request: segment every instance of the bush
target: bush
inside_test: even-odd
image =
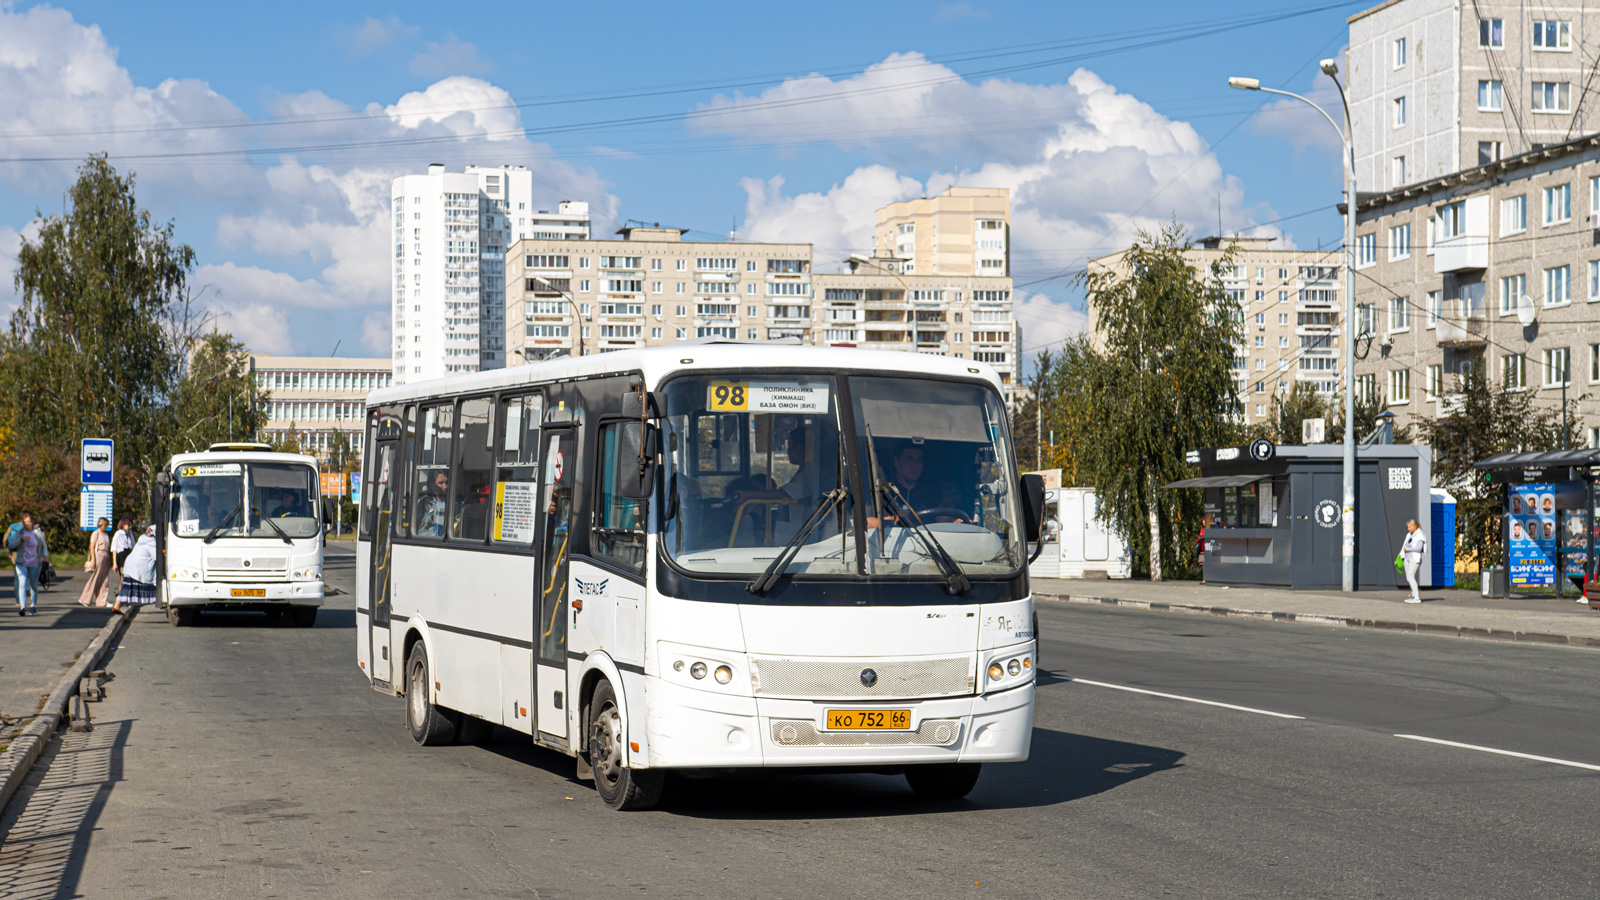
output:
[[[78,462],[55,448],[35,444],[20,447],[0,461],[0,529],[18,521],[24,512],[31,513],[36,524],[43,527],[51,554],[85,554],[89,537],[79,526],[79,491]],[[143,490],[135,471],[119,464],[115,474],[115,510],[118,517],[142,520],[148,516]]]

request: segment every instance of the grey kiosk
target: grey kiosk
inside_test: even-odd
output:
[[[1249,446],[1188,451],[1187,460],[1200,468],[1201,476],[1167,484],[1170,489],[1201,489],[1205,491],[1204,576],[1207,583],[1280,586],[1291,588],[1339,588],[1342,581],[1342,447],[1335,445],[1278,446],[1260,439]],[[1406,583],[1392,563],[1406,534],[1405,523],[1413,517],[1425,525],[1430,521],[1430,454],[1427,446],[1380,444],[1357,448],[1358,481],[1356,536],[1357,587],[1391,589]],[[1431,587],[1432,541],[1418,576],[1422,585]]]

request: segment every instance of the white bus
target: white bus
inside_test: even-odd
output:
[[[358,551],[357,660],[376,690],[405,698],[407,724],[419,744],[480,741],[495,723],[578,760],[578,771],[613,809],[645,808],[657,801],[664,771],[766,766],[901,771],[921,796],[952,799],[971,791],[982,763],[1025,760],[1030,746],[1035,672],[1026,542],[1037,537],[1043,482],[1018,479],[1000,382],[992,368],[964,360],[897,352],[688,341],[668,347],[565,359],[384,389],[370,393]]]
[[[323,602],[323,531],[317,461],[309,456],[273,452],[266,444],[214,444],[205,452],[174,455],[158,475],[151,506],[158,544],[158,593],[170,623],[191,626],[202,609],[257,610],[288,619],[296,626],[311,627]]]

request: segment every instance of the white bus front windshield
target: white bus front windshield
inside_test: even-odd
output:
[[[842,410],[835,376],[685,376],[667,384],[668,414],[664,429],[666,496],[662,537],[669,557],[686,571],[718,575],[758,575],[800,534],[798,549],[784,572],[797,575],[846,576],[864,574],[943,576],[937,554],[944,551],[967,575],[1007,575],[1021,567],[1023,554],[999,398],[983,385],[881,377],[848,377],[853,401]],[[877,473],[847,469],[842,434],[854,434],[859,465],[878,459]],[[860,535],[854,512],[864,503],[866,536]]]
[[[267,538],[309,538],[319,533],[319,521],[315,510],[314,471],[310,466],[288,463],[217,462],[182,465],[175,469],[172,483],[170,516],[173,532],[180,537],[205,538],[209,536]]]

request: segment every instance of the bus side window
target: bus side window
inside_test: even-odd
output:
[[[404,424],[395,471],[391,476],[392,503],[394,522],[394,535],[405,536],[410,534],[410,485],[415,479],[413,468],[416,432],[416,406],[406,406],[404,412]]]
[[[447,529],[451,450],[454,439],[454,404],[423,407],[415,453],[414,476],[412,480],[413,536],[421,538],[442,538]]]
[[[380,413],[376,408],[367,411],[367,424],[363,452],[364,461],[360,471],[363,473],[363,485],[370,485],[376,474],[372,472],[376,455],[376,441],[377,425]],[[358,537],[363,540],[370,540],[372,536],[372,504],[377,492],[372,487],[364,486],[358,498]]]
[[[459,416],[459,451],[452,480],[451,537],[463,541],[484,542],[488,534],[493,489],[492,442],[493,431],[492,412],[494,407],[493,398],[484,397],[462,400]]]
[[[535,495],[538,474],[537,461],[543,410],[542,394],[502,397],[496,422],[499,433],[495,448],[496,466],[490,536],[494,541],[503,541],[527,546],[532,544],[537,518]]]
[[[590,549],[593,554],[637,572],[642,571],[645,553],[645,529],[646,501],[623,498],[619,494],[619,466],[628,464],[618,459],[617,447],[621,422],[601,425],[597,444],[595,464],[597,488],[594,507]]]

